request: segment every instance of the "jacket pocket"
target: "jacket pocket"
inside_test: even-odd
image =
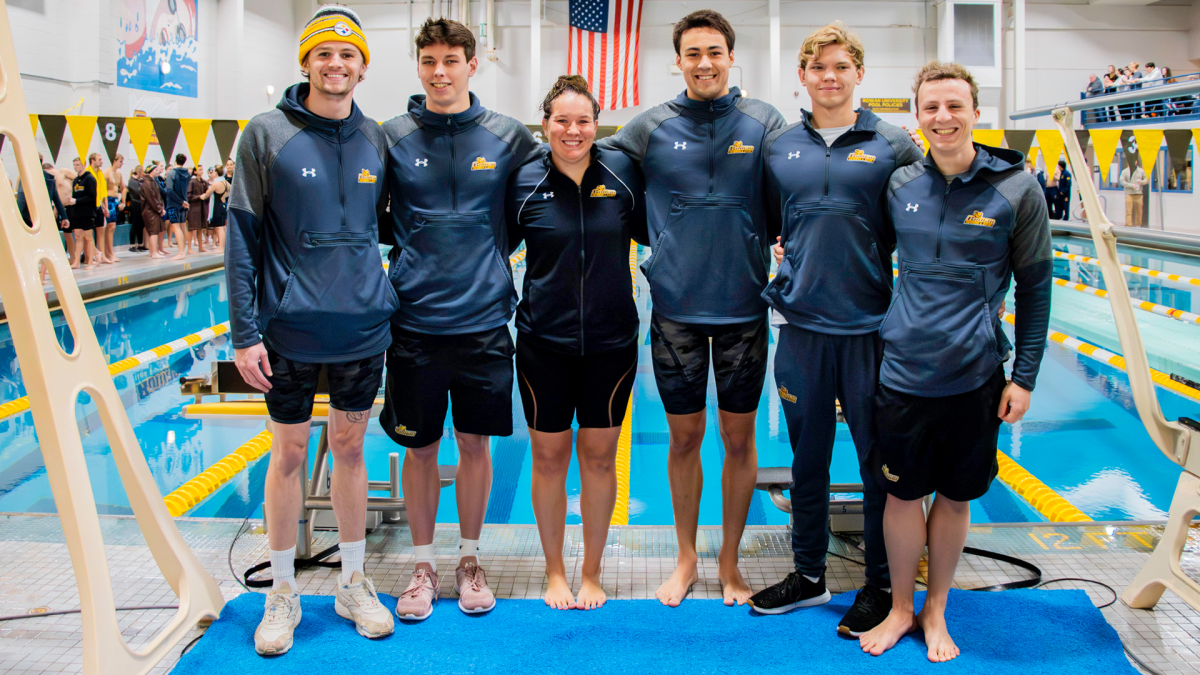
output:
[[[884,370],[887,381],[908,389],[932,392],[973,389],[994,372],[1002,359],[995,331],[995,318],[986,293],[984,267],[977,265],[960,265],[941,263],[920,263],[906,260],[902,262],[900,287],[879,331],[884,344]]]
[[[790,203],[787,208],[783,236],[785,258],[764,295],[773,306],[819,325],[851,329],[877,325],[887,309],[892,287],[882,268],[879,242],[873,230],[860,213],[855,203],[830,200]]]
[[[311,353],[351,352],[369,347],[386,328],[389,318],[400,305],[382,267],[375,236],[369,232],[321,232],[305,231],[301,233],[298,256],[289,274],[278,305],[267,322],[273,334],[295,351]]]
[[[766,283],[767,254],[751,221],[747,200],[741,197],[674,195],[667,221],[650,258],[643,266],[656,306],[669,314],[688,317],[743,317],[758,311],[762,306],[760,295]]]
[[[472,325],[489,321],[496,312],[505,317],[512,309],[511,304],[515,295],[510,267],[498,248],[487,211],[461,213],[419,212],[413,214],[413,227],[391,275],[404,309],[402,313],[421,324],[453,326]]]

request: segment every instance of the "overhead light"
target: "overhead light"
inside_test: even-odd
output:
[[[266,91],[269,96],[274,95],[275,91],[275,89],[273,85],[268,84],[266,87]]]
[[[165,60],[161,62],[160,67],[161,72],[165,75],[171,73],[171,67],[168,61]]]

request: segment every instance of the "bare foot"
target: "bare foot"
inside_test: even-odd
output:
[[[178,253],[180,254],[175,255],[170,258],[170,260],[174,261],[175,260],[181,260],[185,259],[186,255],[182,253]]]
[[[96,264],[94,263],[90,263],[84,267],[85,270],[90,271],[96,269]]]
[[[545,604],[550,607],[563,610],[568,609],[574,609],[576,605],[575,599],[564,576],[555,575],[549,578],[549,585],[544,598]]]
[[[78,269],[81,267],[77,261],[75,264],[70,265],[70,268],[73,269]]]
[[[585,610],[596,609],[602,606],[606,603],[607,597],[598,580],[594,580],[585,576],[582,582],[576,603],[576,608]]]
[[[686,596],[697,579],[696,561],[688,563],[679,562],[671,577],[658,588],[655,593],[656,598],[663,604],[676,608]]]
[[[917,626],[914,616],[911,612],[899,612],[893,608],[882,623],[873,629],[861,635],[859,639],[862,650],[874,656],[878,656],[894,646],[900,638],[916,630]]]
[[[730,565],[719,563],[718,578],[723,589],[724,603],[727,606],[742,605],[746,603],[753,593],[741,574],[736,562]]]
[[[119,263],[120,261],[120,259],[114,256],[111,258],[111,262],[114,263]]]
[[[949,634],[943,613],[931,611],[927,614],[925,608],[917,615],[916,622],[924,632],[925,641],[928,649],[927,654],[929,661],[937,663],[952,660],[961,653]]]

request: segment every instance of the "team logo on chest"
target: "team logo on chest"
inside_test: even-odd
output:
[[[377,182],[377,177],[371,174],[368,170],[364,168],[358,175],[357,179],[359,183],[364,183],[373,184]]]
[[[798,151],[794,151],[796,152],[789,152],[788,155],[788,159],[790,160],[799,158],[801,153]]]
[[[913,212],[917,212],[919,208],[919,203],[907,203],[906,211]]]
[[[780,386],[778,390],[780,396],[782,400],[792,403],[797,403],[797,397],[789,392],[785,386]]]
[[[416,158],[415,161],[415,167],[428,167],[429,160],[426,158]]]
[[[554,198],[554,192],[548,192],[546,193],[542,193],[542,195],[543,199],[548,200]]]
[[[317,173],[315,168],[302,168],[302,177],[316,177]]]
[[[744,145],[742,141],[735,141],[733,145],[729,146],[727,154],[750,154],[754,152],[754,146]]]
[[[674,149],[679,150],[686,150],[687,146],[687,142],[674,142]]]
[[[988,227],[993,227],[997,223],[995,219],[985,217],[982,211],[976,210],[965,218],[964,224]]]
[[[488,170],[495,170],[497,165],[496,162],[489,162],[483,157],[477,157],[471,164],[471,171]]]
[[[617,195],[616,190],[607,189],[602,183],[591,191],[590,196],[593,197],[616,197]]]
[[[860,161],[868,163],[874,163],[877,156],[866,154],[860,147],[848,155],[847,160],[850,161]]]

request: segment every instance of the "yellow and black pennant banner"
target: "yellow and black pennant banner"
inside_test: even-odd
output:
[[[1171,129],[1164,131],[1164,137],[1167,145],[1168,153],[1173,169],[1178,173],[1184,172],[1192,139],[1192,130],[1184,129]]]
[[[125,117],[74,115],[29,114],[30,123],[35,136],[39,125],[45,135],[52,162],[57,163],[68,128],[79,157],[85,161],[95,132],[99,131],[104,149],[110,163],[115,159],[123,133],[127,130],[139,164],[144,164],[149,146],[155,142],[159,144],[168,163],[172,162],[179,135],[182,130],[187,151],[194,163],[198,162],[211,129],[223,162],[230,158],[238,135],[249,120],[180,119],[171,118]]]
[[[1092,129],[1090,135],[1096,161],[1101,172],[1102,180],[1108,181],[1108,175],[1122,132],[1118,129]]]

